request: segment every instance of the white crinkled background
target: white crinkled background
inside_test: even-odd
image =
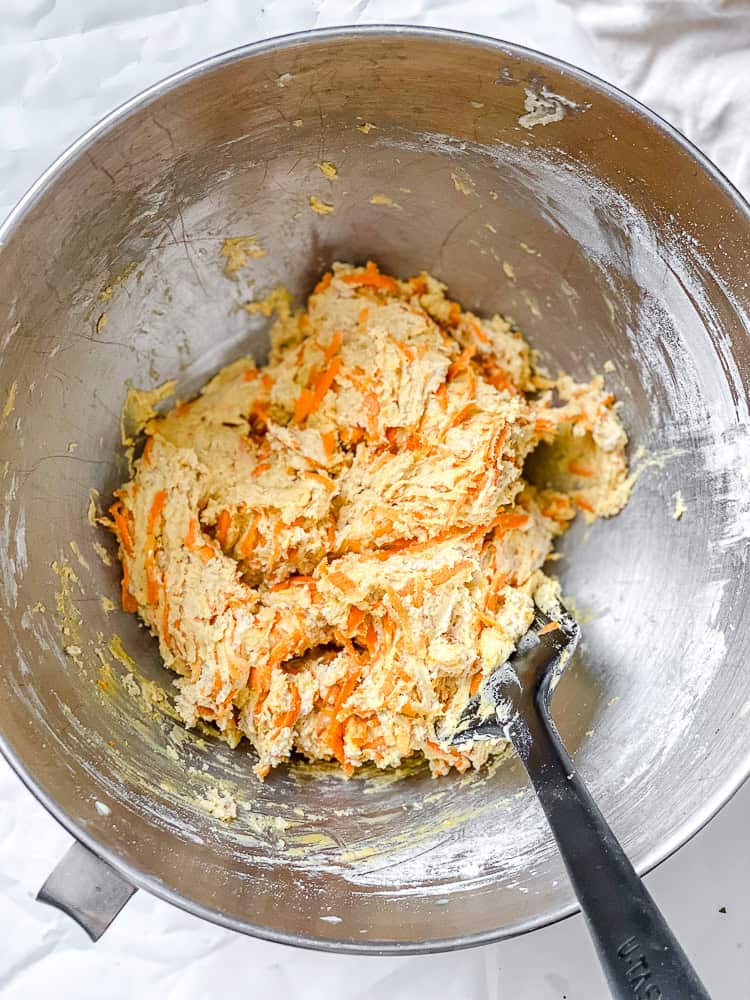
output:
[[[283,0],[0,0],[0,218],[61,150],[110,109],[162,77],[210,54],[264,37],[307,28],[353,23],[407,23],[437,25],[489,34],[551,53],[606,78],[652,107],[701,147],[746,195],[750,194],[750,4],[743,0],[636,0],[616,3],[568,0],[320,0],[313,4]],[[607,990],[580,916],[520,939],[457,954],[411,958],[362,958],[325,955],[259,942],[215,927],[139,892],[96,946],[62,914],[34,902],[35,892],[70,841],[0,760],[0,996],[5,1000],[158,998],[188,1000],[220,990],[249,1000],[281,995],[298,1000],[403,1000],[432,995],[459,1000],[600,1000]],[[750,1000],[750,857],[746,840],[750,819],[750,787],[746,787],[707,828],[647,880],[715,1000]]]

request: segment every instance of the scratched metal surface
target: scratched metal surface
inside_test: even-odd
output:
[[[137,4],[78,4],[74,11],[46,3],[7,5],[0,14],[0,121],[5,142],[0,153],[0,215],[56,153],[105,111],[166,73],[228,46],[297,28],[345,22],[410,20],[491,33],[560,55],[629,89],[684,130],[745,190],[750,188],[743,72],[750,29],[742,5],[672,5],[668,13],[653,5],[628,4],[615,15],[603,5],[505,4],[492,16],[472,13],[471,5],[426,4],[407,11],[392,4],[322,4],[314,15],[302,5],[251,6],[237,3],[170,4],[142,1]],[[539,998],[604,996],[604,988],[579,918],[519,940],[457,956],[368,959],[312,955],[234,936],[139,894],[95,949],[60,915],[34,905],[33,893],[68,840],[3,765],[0,771],[0,874],[4,890],[0,903],[0,925],[6,943],[0,961],[0,987],[8,997],[65,996],[199,995],[215,984],[247,983],[250,997],[278,987],[295,996],[407,997],[446,986],[468,1000],[521,996]],[[750,873],[740,835],[750,817],[747,789],[698,838],[652,877],[651,884],[716,997],[747,997],[750,966],[742,930],[750,925],[750,913],[742,891]]]

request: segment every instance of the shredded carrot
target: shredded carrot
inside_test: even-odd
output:
[[[301,423],[313,409],[313,394],[308,388],[303,388],[300,392],[295,404],[294,417],[295,423]]]
[[[554,631],[560,627],[560,622],[556,620],[552,620],[538,630],[538,635],[543,635]]]
[[[223,549],[226,545],[228,533],[231,525],[231,515],[229,511],[225,509],[220,512],[217,526],[216,539],[218,543]]]
[[[269,373],[265,372],[261,377],[261,382],[264,389],[269,393],[273,387],[274,383],[273,377]]]
[[[179,418],[185,415],[189,410],[192,405],[190,401],[181,401],[174,409],[174,415]]]
[[[332,359],[328,369],[320,374],[317,378],[313,387],[314,405],[313,409],[317,409],[326,393],[330,388],[341,368],[342,360],[340,356],[337,356]]]
[[[569,462],[567,467],[569,472],[574,475],[585,478],[593,478],[594,475],[594,471],[584,464],[574,459],[573,461]]]
[[[324,452],[329,458],[332,455],[336,447],[337,438],[335,430],[332,430],[321,434],[321,439]]]
[[[299,716],[301,709],[301,698],[298,688],[294,685],[291,686],[292,705],[286,713],[279,718],[276,731],[277,733],[286,728],[292,727]]]
[[[111,505],[109,509],[114,521],[116,533],[126,553],[132,557],[134,553],[134,549],[132,537],[130,531],[128,520],[123,511],[122,503],[118,500],[117,502]]]
[[[420,608],[423,606],[424,596],[424,582],[422,577],[418,576],[416,579],[412,598],[412,602],[415,608]]]
[[[447,399],[447,383],[443,382],[436,391],[435,395],[438,400],[443,411],[447,411],[448,400]]]
[[[341,357],[337,355],[332,360],[328,368],[314,377],[312,390],[306,388],[302,389],[295,405],[294,422],[301,423],[309,415],[317,409],[339,373],[342,363]]]
[[[438,586],[446,582],[459,573],[474,566],[470,560],[462,560],[450,566],[446,566],[435,572],[431,575],[431,580],[434,586]]]
[[[519,513],[510,511],[501,513],[494,519],[493,526],[497,535],[501,536],[511,530],[525,528],[530,522],[530,516],[526,513]]]
[[[399,622],[407,637],[410,633],[410,621],[407,609],[400,597],[393,587],[389,584],[385,584],[385,589],[391,604],[399,619]]]
[[[169,644],[169,606],[166,591],[166,589],[163,596],[162,615],[162,621],[161,625],[162,637],[164,643],[168,648]]]
[[[377,634],[374,625],[371,620],[365,636],[365,644],[369,652],[370,652],[373,656],[377,645]]]
[[[453,326],[457,326],[461,318],[461,308],[458,302],[451,302],[448,317],[448,322]]]
[[[480,687],[482,682],[483,676],[482,670],[478,670],[473,676],[470,683],[470,695],[473,697],[478,691]]]
[[[476,345],[472,344],[465,348],[450,366],[447,375],[448,379],[453,379],[462,371],[467,369],[470,361],[476,352]]]
[[[343,740],[344,732],[348,719],[340,722],[338,718],[340,713],[358,685],[360,678],[360,670],[358,669],[349,674],[344,680],[338,691],[332,712],[333,719],[326,733],[326,739],[334,755],[341,763],[345,763]]]
[[[191,550],[195,546],[197,535],[197,521],[195,518],[191,518],[189,522],[187,531],[184,537],[184,546]]]
[[[460,756],[458,751],[442,747],[433,741],[427,740],[426,739],[425,744],[432,752],[450,760],[454,760]]]
[[[162,512],[167,499],[167,492],[164,490],[160,490],[155,493],[149,514],[148,521],[148,533],[152,535],[155,533],[156,523]]]
[[[313,577],[304,575],[295,575],[277,583],[271,587],[271,591],[279,591],[290,587],[314,584],[314,580]]]
[[[575,502],[579,508],[587,512],[591,513],[595,513],[594,507],[586,500],[580,494],[574,497]]]
[[[348,674],[341,685],[334,706],[334,718],[345,705],[358,685],[361,673],[359,669],[357,669]]]
[[[486,344],[490,343],[490,339],[478,323],[473,320],[470,324],[470,328],[476,339],[482,343]]]
[[[145,562],[145,566],[147,581],[147,601],[149,604],[156,605],[158,601],[161,582],[157,572],[153,551],[150,547],[146,553]]]
[[[362,307],[359,314],[359,324],[363,326],[365,325],[368,319],[369,315],[369,307]]]
[[[555,421],[551,419],[542,417],[538,417],[535,422],[535,427],[536,433],[542,435],[542,436],[551,434],[555,432],[557,428],[557,425]]]
[[[361,744],[361,751],[368,751],[381,755],[386,747],[385,741],[383,737],[379,737],[366,743]]]
[[[336,330],[333,335],[332,340],[325,350],[324,356],[326,361],[330,361],[339,351],[341,347],[343,336],[341,330]]]
[[[489,585],[486,606],[490,612],[495,612],[499,602],[499,591],[506,585],[508,578],[508,574],[501,571],[496,571]]]
[[[416,357],[414,350],[411,346],[393,336],[394,335],[388,334],[389,339],[405,358],[410,361],[414,361]]]
[[[377,424],[376,419],[380,412],[380,403],[377,396],[374,392],[366,392],[363,397],[363,404],[368,417],[368,432],[371,437],[377,437]]]
[[[356,586],[352,580],[341,571],[335,571],[327,575],[328,581],[344,593],[349,595],[356,593]]]
[[[421,295],[425,293],[427,286],[426,280],[420,276],[410,278],[409,284],[411,291],[416,295]]]
[[[266,461],[260,463],[253,469],[252,473],[253,477],[257,477],[261,475],[270,469],[270,463]]]
[[[251,690],[259,692],[261,694],[267,692],[270,687],[271,683],[272,668],[269,662],[259,667],[255,667],[251,668],[249,676],[249,686]]]
[[[240,552],[243,557],[248,559],[252,557],[257,539],[257,530],[258,516],[257,513],[253,520],[248,526],[239,548]]]
[[[253,381],[257,379],[259,375],[258,368],[249,368],[244,372],[243,376],[243,380],[248,382]]]
[[[122,563],[123,573],[121,584],[121,601],[123,610],[127,612],[133,613],[138,610],[137,602],[129,590],[129,584],[130,582],[127,564],[123,559]]]
[[[489,375],[485,375],[486,380],[496,389],[501,393],[505,388],[510,392],[517,394],[518,388],[513,380],[508,373],[501,368],[498,368]]]
[[[153,436],[149,436],[144,446],[142,457],[145,463],[148,465],[150,464],[151,454],[153,449],[153,445],[154,441]]]
[[[355,632],[367,614],[357,606],[351,606],[349,612],[347,622],[347,630],[350,632]]]
[[[327,289],[330,285],[333,278],[332,272],[328,271],[321,278],[314,287],[313,294],[319,294]]]
[[[305,470],[301,475],[319,482],[330,492],[336,490],[336,485],[329,477],[314,471]]]
[[[398,284],[394,278],[380,273],[374,262],[368,261],[365,270],[356,273],[344,275],[342,280],[348,284],[365,286],[392,292],[398,291]]]
[[[470,402],[461,409],[451,421],[451,427],[455,427],[461,424],[476,412],[477,408],[476,404],[474,402]]]
[[[210,545],[202,545],[198,551],[199,556],[204,563],[206,563],[215,557],[215,553],[213,549]]]

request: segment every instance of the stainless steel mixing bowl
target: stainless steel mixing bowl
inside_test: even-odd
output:
[[[117,609],[119,576],[110,539],[86,520],[91,487],[106,497],[125,474],[119,443],[119,413],[127,381],[143,389],[175,376],[185,397],[217,367],[249,349],[262,355],[268,319],[238,307],[283,282],[300,299],[331,261],[373,258],[398,275],[428,267],[472,310],[509,313],[548,360],[583,378],[603,369],[619,400],[641,474],[628,508],[614,520],[572,530],[557,568],[585,623],[582,653],[556,696],[556,716],[586,781],[641,872],[657,863],[689,838],[734,792],[750,768],[750,584],[747,571],[750,216],[736,192],[683,138],[634,101],[576,69],[504,43],[441,31],[370,27],[288,37],[218,56],[155,87],[109,117],[69,150],[34,187],[0,232],[0,486],[2,490],[0,727],[5,753],[32,791],[72,833],[128,881],[223,925],[281,941],[352,951],[419,951],[487,941],[541,926],[575,909],[565,872],[521,769],[512,760],[479,775],[432,780],[417,767],[399,781],[369,776],[344,781],[331,769],[294,766],[257,783],[250,753],[177,728],[168,714],[170,684],[149,634]],[[224,238],[252,235],[265,253],[228,278],[221,252]],[[219,787],[236,797],[240,813],[230,825],[208,813],[205,801]],[[325,216],[310,209],[311,195],[334,207]],[[339,176],[328,181],[318,164],[335,162]],[[674,518],[678,490],[688,509]]]

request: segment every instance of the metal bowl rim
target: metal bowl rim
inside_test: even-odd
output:
[[[375,24],[363,26],[342,26],[296,32],[275,36],[230,49],[194,63],[158,81],[116,107],[69,145],[30,187],[0,225],[0,251],[26,215],[69,164],[131,114],[183,84],[213,70],[257,54],[281,51],[313,41],[335,41],[361,37],[408,38],[449,41],[531,59],[550,69],[570,75],[580,83],[627,108],[664,133],[697,163],[731,201],[750,226],[750,205],[723,172],[675,127],[629,94],[586,70],[528,47],[476,33],[442,28],[392,24]],[[37,784],[0,732],[0,751],[23,784],[67,832],[114,868],[126,881],[183,910],[231,930],[276,943],[335,953],[382,955],[425,954],[457,950],[496,942],[549,926],[579,912],[576,902],[496,930],[442,939],[402,942],[341,940],[298,934],[288,934],[226,915],[220,911],[195,902],[164,885],[160,880],[121,860],[115,852],[104,847],[55,802]],[[656,868],[697,834],[737,792],[750,774],[750,751],[738,761],[727,779],[672,836],[633,863],[641,876]]]

